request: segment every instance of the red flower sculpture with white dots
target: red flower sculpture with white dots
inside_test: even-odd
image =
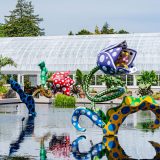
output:
[[[52,75],[52,78],[54,87],[55,87],[66,95],[70,96],[70,86],[74,83],[74,79],[73,81],[69,76],[70,72],[68,71],[66,72],[57,72]]]

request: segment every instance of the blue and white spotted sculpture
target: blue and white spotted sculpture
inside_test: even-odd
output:
[[[18,93],[20,98],[23,103],[25,103],[28,109],[29,113],[29,115],[35,116],[36,115],[35,108],[35,102],[33,97],[31,96],[33,95],[26,94],[21,88],[20,84],[19,84],[14,80],[11,78],[9,81],[10,85],[11,83],[11,88]]]
[[[106,125],[105,124],[100,117],[101,116],[99,116],[93,111],[88,109],[88,108],[83,107],[79,107],[75,109],[77,110],[73,113],[72,118],[72,123],[75,128],[79,131],[83,132],[87,129],[81,127],[79,124],[79,118],[81,115],[85,115],[86,116],[95,124],[99,127],[102,128]]]

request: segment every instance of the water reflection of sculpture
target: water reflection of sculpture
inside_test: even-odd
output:
[[[54,158],[69,158],[70,156],[70,137],[68,135],[64,135],[60,136],[53,135],[51,140],[49,144],[49,150],[52,151],[52,152],[54,156]]]
[[[53,94],[57,94],[55,93],[60,92],[66,95],[70,96],[70,87],[74,82],[69,76],[70,72],[69,71],[67,72],[58,72],[54,73],[51,77],[48,77],[48,70],[45,65],[45,63],[44,61],[39,64],[41,71],[41,86],[38,86],[36,90],[34,91],[33,96],[35,96],[39,93],[44,96],[48,98],[51,98]],[[51,85],[50,89],[47,89],[47,85],[46,85],[48,82],[48,85]],[[52,91],[50,90],[51,88],[52,90]]]
[[[98,160],[104,157],[105,156],[108,158],[106,159],[113,160],[131,159],[133,160],[133,158],[131,158],[128,156],[120,145],[117,137],[115,136],[103,137],[103,141],[102,142],[95,145],[91,147],[91,148],[88,152],[84,153],[81,153],[79,150],[79,141],[85,139],[85,136],[81,136],[72,142],[72,152],[75,159],[80,160],[84,159],[87,160],[91,160],[95,159]],[[156,143],[157,142],[150,141],[150,142],[154,148],[156,152],[156,154],[153,159],[154,160],[159,160],[160,158],[160,144]]]
[[[34,122],[35,116],[29,116],[26,122],[24,130],[22,127],[22,130],[18,138],[15,142],[11,143],[10,146],[9,156],[10,156],[15,152],[17,152],[20,147],[20,144],[24,141],[25,137],[31,137],[34,132]]]
[[[35,138],[39,141],[40,139],[40,160],[46,160],[47,158],[47,151],[45,147],[45,143],[44,143],[46,139],[47,141],[50,136],[50,133],[49,132],[47,133],[41,137],[39,138]]]
[[[141,97],[139,98],[135,98],[130,96],[126,96],[120,105],[114,108],[109,109],[106,114],[102,111],[97,109],[91,109],[83,107],[78,107],[74,112],[72,116],[72,123],[77,130],[81,131],[85,131],[85,129],[80,127],[79,123],[79,119],[80,115],[84,115],[91,119],[96,125],[102,128],[103,128],[103,133],[108,136],[117,134],[120,126],[128,115],[136,112],[140,110],[150,110],[156,115],[156,119],[154,123],[155,124],[150,127],[155,128],[156,128],[160,127],[160,107],[155,101],[152,97],[148,96]],[[88,99],[92,102],[93,106],[94,106],[96,102],[102,102],[111,100],[115,99],[119,97],[125,93],[125,88],[121,87],[115,87],[107,89],[103,91],[98,92],[95,96],[91,96],[89,92],[89,86],[92,76],[99,70],[103,71],[105,74],[109,74],[113,75],[118,74],[127,74],[132,73],[136,71],[135,67],[133,66],[133,62],[135,58],[136,54],[136,51],[128,48],[126,43],[125,41],[119,44],[110,46],[104,49],[98,54],[97,63],[97,67],[91,70],[91,71],[84,79],[84,85],[83,89],[85,92]]]

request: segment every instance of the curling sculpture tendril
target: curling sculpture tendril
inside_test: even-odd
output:
[[[140,110],[144,111],[147,110],[151,110],[155,114],[156,118],[154,124],[150,127],[154,129],[160,127],[160,106],[156,102],[151,96],[146,96],[137,98],[130,96],[125,96],[119,106],[109,109],[106,114],[102,110],[98,110],[82,107],[78,107],[74,112],[72,116],[72,123],[75,128],[80,131],[84,132],[86,128],[82,128],[79,124],[79,116],[83,115],[87,116],[92,122],[98,126],[103,129],[104,135],[111,136],[116,135],[120,126],[123,122],[127,116]],[[83,82],[83,89],[85,92],[87,97],[92,103],[101,102],[112,100],[117,98],[121,96],[125,93],[125,87],[117,87],[109,88],[105,90],[98,92],[95,96],[90,95],[89,89],[89,85],[92,77],[97,71],[101,70],[105,74],[113,75],[124,74],[128,74],[135,73],[136,69],[133,64],[135,58],[137,53],[136,51],[127,47],[126,41],[122,41],[124,42],[114,45],[112,45],[104,49],[98,54],[97,61],[97,66],[93,69],[92,69],[90,73],[84,77]]]

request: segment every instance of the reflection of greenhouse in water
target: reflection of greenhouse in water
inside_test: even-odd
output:
[[[50,136],[46,139],[44,143],[47,153],[47,157],[49,160],[54,159],[58,160],[63,159],[69,160],[73,159],[73,153],[70,146],[72,143],[78,136],[84,133],[77,132],[70,122],[72,113],[74,109],[72,108],[67,109],[63,108],[53,108],[52,106],[43,104],[37,104],[36,107],[37,111],[37,115],[34,120],[34,128],[30,127],[28,126],[33,126],[31,122],[30,125],[26,125],[28,121],[27,114],[27,109],[25,113],[24,111],[26,108],[24,104],[18,104],[17,112],[9,113],[2,113],[1,109],[0,137],[0,146],[4,146],[0,148],[0,159],[5,159],[1,156],[8,154],[11,147],[15,149],[13,144],[17,144],[19,141],[19,148],[12,154],[16,156],[22,155],[31,157],[35,158],[36,155],[39,160],[40,144],[40,137],[46,135],[48,132]],[[140,122],[146,121],[146,119],[154,120],[154,116],[147,112],[146,114],[138,112],[137,119],[132,115],[128,116],[123,125],[120,129],[118,136],[119,143],[120,145],[126,153],[128,155],[135,159],[151,159],[155,157],[156,153],[152,145],[147,141],[153,141],[160,144],[159,133],[160,135],[160,130],[155,130],[154,135],[151,131],[145,132],[141,132],[143,131],[133,126],[135,121]],[[87,139],[80,142],[80,152],[88,152],[92,146],[102,142],[103,134],[101,128],[99,128],[94,124],[88,118],[84,117],[80,117],[80,125],[86,128],[85,137],[86,135]],[[104,109],[102,110],[105,111],[110,107],[104,104],[100,104],[96,106]],[[22,117],[25,117],[24,124],[24,134],[22,134],[22,123],[21,121]],[[12,107],[12,110],[15,110],[16,105],[12,105],[9,106],[3,105],[3,107]],[[27,127],[29,127],[31,132],[27,132]],[[21,137],[24,138],[21,142]],[[105,160],[106,156],[102,157]],[[34,129],[34,133],[32,135],[33,129]]]
[[[160,71],[160,62],[159,64],[160,52],[159,48],[160,46],[160,33],[138,33],[134,34],[127,34],[117,35],[119,34],[111,35],[97,35],[75,36],[50,36],[34,37],[12,38],[0,38],[0,54],[13,58],[18,65],[17,68],[7,66],[3,69],[3,73],[8,74],[14,74],[18,75],[18,81],[24,84],[24,76],[29,75],[29,77],[27,76],[33,85],[39,84],[39,77],[40,71],[37,65],[40,61],[45,60],[48,70],[52,72],[70,70],[73,77],[77,68],[78,68],[84,72],[90,71],[96,64],[97,53],[105,47],[110,44],[126,40],[130,48],[134,48],[138,53],[135,62],[135,64],[138,70],[134,75],[128,75],[122,76],[127,85],[133,88],[137,86],[136,77],[142,70],[155,70],[159,75]],[[92,85],[101,87],[102,85],[99,81],[99,77],[103,74],[99,72],[95,77],[93,77]],[[160,86],[158,81],[157,87]]]

